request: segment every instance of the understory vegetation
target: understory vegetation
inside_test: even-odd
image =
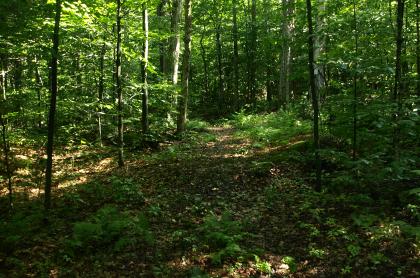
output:
[[[113,275],[167,277],[245,277],[323,276],[341,275],[376,277],[380,274],[414,278],[418,273],[420,228],[418,227],[420,202],[418,189],[410,180],[415,181],[415,170],[393,182],[394,186],[371,189],[379,180],[379,171],[374,180],[369,181],[376,167],[357,173],[360,186],[345,186],[355,174],[345,166],[351,162],[345,145],[331,143],[341,141],[331,135],[323,137],[322,142],[328,142],[321,157],[329,167],[324,168],[325,189],[318,193],[311,187],[315,177],[304,174],[311,170],[310,122],[290,111],[257,115],[241,112],[215,126],[201,120],[191,120],[183,138],[170,142],[160,150],[147,153],[138,151],[130,153],[125,171],[115,167],[113,151],[106,148],[100,151],[87,145],[65,151],[71,156],[59,160],[59,168],[64,169],[56,192],[54,212],[45,226],[41,199],[36,191],[31,170],[37,162],[36,157],[22,156],[17,177],[21,182],[15,193],[15,214],[4,217],[0,226],[2,276],[17,277],[26,275],[47,276],[80,275],[86,277]],[[332,152],[343,152],[342,160],[329,160]],[[22,146],[14,152],[28,151],[28,146]],[[1,199],[4,208],[7,201],[6,196]],[[366,158],[365,168],[372,163]],[[382,184],[390,182],[382,178]]]
[[[290,277],[420,277],[420,0],[0,0],[0,277]]]

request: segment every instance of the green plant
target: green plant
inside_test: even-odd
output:
[[[326,251],[322,249],[314,248],[316,247],[311,246],[308,251],[310,256],[318,259],[323,259],[325,257],[326,253]]]
[[[255,256],[255,265],[257,270],[263,274],[271,274],[272,270],[272,267],[270,263],[266,261],[261,261],[261,259],[257,256]]]
[[[219,216],[212,214],[206,217],[205,218],[203,223],[199,229],[203,237],[203,239],[208,246],[213,252],[210,256],[213,264],[219,264],[229,258],[236,258],[247,253],[241,248],[240,243],[246,236],[250,236],[250,233],[244,232],[240,221],[233,221],[228,211]]]
[[[80,222],[75,223],[73,229],[73,237],[68,242],[69,250],[83,249],[91,251],[97,248],[111,247],[115,251],[121,251],[125,248],[131,245],[142,244],[150,245],[154,238],[149,230],[147,219],[142,215],[131,216],[127,213],[122,213],[118,211],[116,207],[111,206],[107,206],[98,210],[92,218],[88,221]]]
[[[294,258],[290,256],[286,256],[284,257],[283,257],[281,261],[282,263],[287,265],[289,268],[290,272],[294,273],[295,272],[297,271],[297,264]]]

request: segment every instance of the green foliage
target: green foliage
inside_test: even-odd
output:
[[[296,261],[293,257],[289,256],[286,256],[282,258],[281,262],[289,266],[290,272],[292,272],[293,273],[297,271],[297,265]]]
[[[270,263],[266,261],[261,261],[261,259],[257,256],[255,256],[255,264],[256,268],[260,273],[265,274],[271,274],[272,270],[272,267]]]
[[[114,201],[119,204],[123,204],[135,207],[139,207],[143,205],[145,201],[144,196],[141,190],[140,185],[135,182],[131,179],[127,178],[121,178],[117,176],[113,176],[111,179],[112,191],[113,189],[112,195],[111,195]]]
[[[234,259],[246,254],[246,250],[242,248],[240,242],[246,237],[251,235],[243,230],[242,224],[238,221],[233,220],[228,212],[224,212],[221,216],[218,216],[213,214],[206,216],[203,223],[199,229],[203,237],[204,242],[206,243],[213,252],[210,256],[213,264],[219,264],[228,259]]]
[[[245,137],[250,138],[255,142],[265,146],[270,145],[286,145],[295,137],[299,135],[304,135],[310,132],[310,123],[305,120],[300,120],[292,110],[288,111],[280,111],[276,113],[264,114],[260,115],[248,114],[242,111],[234,115],[232,122],[234,126],[241,130],[240,134]]]
[[[203,132],[208,130],[210,126],[209,123],[198,119],[191,119],[193,120],[189,120],[187,124],[187,128],[188,130],[192,130],[200,132]]]
[[[131,248],[137,248],[150,245],[153,241],[153,237],[146,219],[142,214],[131,216],[129,212],[120,212],[116,207],[110,206],[105,206],[96,212],[89,221],[79,222],[75,223],[73,229],[73,235],[72,239],[68,241],[68,245],[71,255],[75,250],[92,252],[104,248],[112,251],[119,252]]]

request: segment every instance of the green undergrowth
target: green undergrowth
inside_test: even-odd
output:
[[[282,111],[266,114],[261,114],[257,115],[253,114],[247,114],[242,111],[233,116],[231,123],[239,130],[239,136],[248,139],[252,139],[254,147],[262,147],[272,145],[287,145],[295,136],[310,134],[311,123],[307,120],[299,119],[296,113],[289,111]]]
[[[289,224],[279,229],[283,232],[283,236],[277,236],[279,241],[292,241],[294,236],[300,236],[300,242],[294,244],[292,250],[286,251],[301,250],[292,252],[301,263],[306,260],[310,261],[312,265],[329,265],[342,275],[375,275],[375,273],[387,273],[394,277],[406,277],[414,274],[413,269],[420,267],[420,260],[418,256],[420,240],[419,234],[420,227],[406,222],[405,217],[400,211],[390,210],[388,204],[380,204],[362,194],[334,194],[326,192],[315,192],[312,188],[302,185],[286,178],[275,179],[273,184],[265,190],[266,207],[270,211],[281,211],[287,208],[289,212],[287,217]],[[272,223],[273,227],[280,224],[274,219]]]

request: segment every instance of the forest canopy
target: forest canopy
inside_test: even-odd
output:
[[[91,276],[102,276],[107,270],[106,263],[93,270],[94,263],[110,260],[120,266],[111,275],[140,273],[148,277],[217,277],[230,273],[231,277],[281,276],[346,275],[357,277],[394,276],[414,277],[419,274],[420,205],[419,124],[420,77],[420,0],[5,0],[0,2],[0,118],[1,143],[0,176],[0,265],[0,277],[32,275],[80,273],[87,265]],[[36,264],[30,264],[24,254],[25,249],[36,258]],[[278,212],[289,213],[287,218],[279,218]],[[298,244],[294,237],[307,238]]]

